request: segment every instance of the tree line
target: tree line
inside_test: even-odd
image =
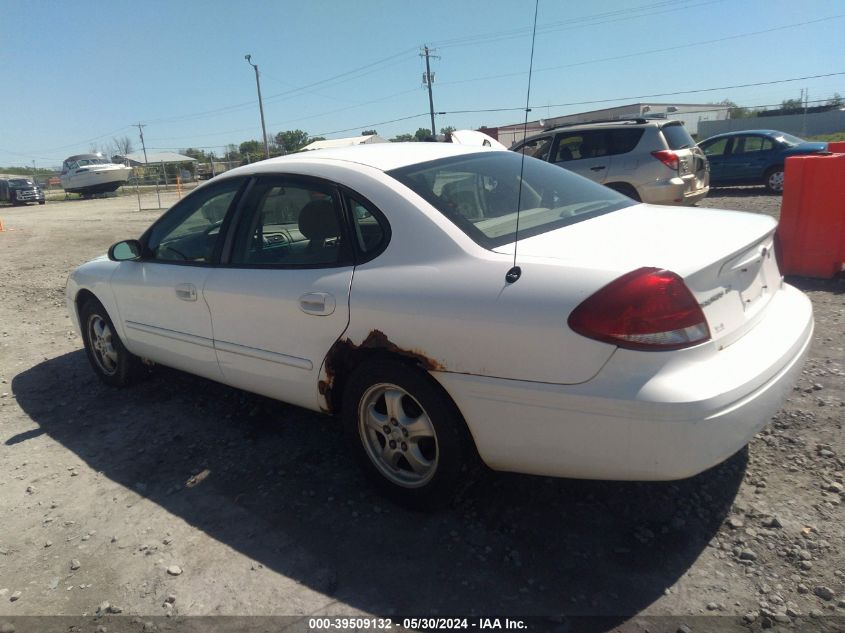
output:
[[[245,140],[239,144],[227,144],[221,154],[199,148],[188,148],[180,150],[181,154],[194,158],[201,162],[222,161],[229,162],[250,163],[265,159],[264,145],[260,140]],[[317,136],[312,137],[305,131],[297,129],[280,132],[267,139],[271,158],[297,152],[312,142],[326,140],[325,137]],[[387,140],[394,142],[427,141],[432,139],[431,130],[426,128],[418,128],[416,132],[399,134]],[[362,130],[361,136],[376,135],[378,130]],[[455,127],[445,127],[441,129],[441,135],[453,131]]]

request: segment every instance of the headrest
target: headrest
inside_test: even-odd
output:
[[[309,240],[322,240],[332,237],[336,237],[340,233],[335,210],[331,200],[314,200],[306,204],[299,213],[298,224],[300,232]]]

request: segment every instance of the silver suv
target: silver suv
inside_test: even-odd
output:
[[[559,127],[529,138],[515,145],[511,149],[558,165],[618,191],[638,201],[660,204],[691,205],[705,197],[709,190],[709,166],[706,158],[679,120],[638,119],[582,123]]]

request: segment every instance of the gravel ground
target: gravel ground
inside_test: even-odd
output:
[[[531,625],[565,631],[837,630],[845,628],[845,527],[842,520],[845,396],[843,384],[845,283],[792,279],[814,302],[817,328],[810,358],[790,400],[748,449],[698,477],[673,483],[584,482],[492,473],[484,476],[450,508],[430,515],[398,509],[371,492],[348,455],[335,420],[163,368],[134,388],[116,391],[101,384],[92,373],[66,312],[63,293],[67,273],[120,238],[137,236],[161,211],[139,211],[137,199],[129,197],[0,209],[5,228],[0,241],[0,631],[29,630],[25,615],[62,615],[82,620],[78,630],[118,630],[166,630],[195,616],[241,615],[545,616]],[[780,199],[751,188],[715,191],[700,206],[740,209],[777,216]],[[145,196],[144,207],[155,206],[155,196]]]

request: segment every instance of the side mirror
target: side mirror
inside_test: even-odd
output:
[[[113,261],[135,261],[141,259],[142,247],[138,240],[131,239],[119,242],[111,246],[108,251],[108,258]]]

